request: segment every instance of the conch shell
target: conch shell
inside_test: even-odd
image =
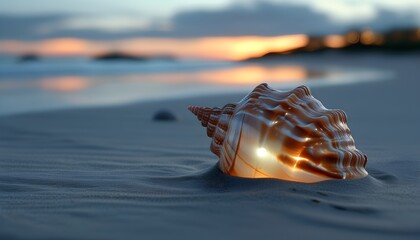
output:
[[[272,89],[265,83],[258,86],[238,103],[227,104],[222,108],[215,108],[191,106],[188,108],[201,122],[203,126],[207,128],[207,135],[212,138],[211,151],[219,157],[219,168],[225,173],[229,175],[250,178],[275,178],[292,181],[310,183],[333,179],[353,179],[365,177],[368,173],[365,169],[367,157],[355,147],[355,143],[347,125],[346,114],[341,110],[331,110],[324,107],[321,102],[313,97],[308,87],[301,86],[289,91],[279,91]]]

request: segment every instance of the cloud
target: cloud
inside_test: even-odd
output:
[[[18,16],[6,15],[0,15],[0,38],[5,39],[26,39],[31,38],[31,36],[35,37],[39,35],[42,35],[43,27],[55,22],[60,21],[66,18],[66,16],[58,15],[33,16],[24,16],[22,15]]]
[[[181,34],[190,36],[207,35],[213,36],[222,35],[272,35],[302,33],[320,33],[328,31],[335,30],[339,27],[330,21],[327,16],[313,11],[307,7],[303,6],[285,5],[276,5],[269,3],[260,2],[252,6],[240,7],[242,6],[235,6],[217,11],[196,11],[182,12],[178,14],[173,18],[174,30]]]
[[[420,19],[416,16],[419,16],[414,12],[408,12],[404,14],[386,9],[378,9],[375,14],[374,18],[373,18],[368,21],[363,22],[355,25],[356,28],[369,28],[373,29],[377,31],[385,31],[389,29],[401,27],[416,27],[420,26]]]
[[[50,38],[56,38],[67,37],[93,39],[112,39],[129,38],[143,36],[168,36],[168,29],[171,25],[166,21],[157,20],[153,21],[147,21],[146,19],[135,16],[121,17],[123,16],[111,16],[105,17],[102,15],[93,15],[89,16],[83,15],[55,15],[37,15],[33,16],[23,15],[16,16],[10,15],[0,15],[0,39],[19,40],[36,40]]]
[[[374,14],[369,18],[341,21],[337,21],[326,12],[303,4],[274,3],[257,1],[253,3],[245,5],[234,4],[224,8],[210,10],[202,9],[196,9],[179,12],[164,21],[160,19],[143,19],[139,16],[133,17],[131,22],[124,18],[118,21],[118,16],[109,16],[109,19],[105,19],[101,16],[52,15],[44,16],[14,16],[6,15],[0,16],[0,39],[13,39],[26,40],[61,37],[71,37],[91,39],[117,39],[139,37],[173,37],[177,38],[188,37],[220,36],[260,35],[267,36],[302,33],[317,34],[342,33],[351,28],[370,28],[374,30],[385,30],[393,27],[412,26],[419,26],[419,18],[413,13],[376,8]],[[113,22],[112,28],[107,29],[107,22]]]

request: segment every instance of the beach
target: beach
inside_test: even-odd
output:
[[[103,106],[72,106],[65,109],[9,114],[0,117],[0,239],[251,239],[323,239],[327,238],[354,239],[420,239],[420,118],[419,71],[420,57],[414,55],[381,56],[383,55],[339,57],[327,56],[317,61],[316,56],[288,58],[305,65],[334,65],[356,67],[370,66],[385,71],[384,80],[339,84],[312,85],[312,94],[328,108],[338,108],[344,110],[357,147],[368,156],[367,170],[369,175],[363,179],[344,181],[327,181],[311,184],[284,181],[273,179],[247,179],[224,175],[217,167],[217,157],[209,151],[210,140],[206,135],[206,131],[187,109],[189,105],[221,107],[227,103],[240,101],[252,88],[235,92],[194,96]],[[153,121],[153,114],[165,108],[177,116],[178,121]],[[289,90],[291,86],[279,85],[276,89]]]

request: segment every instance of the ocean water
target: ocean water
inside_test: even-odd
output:
[[[355,68],[331,65],[322,66],[312,63],[289,61],[273,63],[255,63],[188,60],[167,61],[159,60],[142,62],[124,61],[115,61],[103,62],[82,58],[48,58],[37,61],[20,62],[13,58],[1,58],[0,63],[0,114],[8,114],[86,106],[112,105],[133,102],[185,97],[247,91],[262,82],[266,82],[276,88],[289,88],[304,84],[311,86],[345,84],[386,79],[387,70],[364,67]]]

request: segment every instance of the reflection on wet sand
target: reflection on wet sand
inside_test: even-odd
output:
[[[23,77],[19,75],[15,77],[0,78],[0,104],[5,103],[0,110],[0,114],[22,112],[29,110],[38,110],[76,106],[91,106],[124,103],[144,100],[172,98],[243,91],[247,90],[262,82],[266,82],[279,88],[301,85],[350,83],[361,80],[378,79],[378,72],[369,70],[349,71],[345,69],[327,68],[314,71],[301,65],[278,65],[249,63],[247,64],[223,65],[216,69],[209,69],[201,70],[193,68],[188,71],[156,72],[126,72],[109,74],[91,71],[84,75],[57,75],[44,76],[40,75],[36,78],[29,74]]]
[[[288,66],[266,67],[255,65],[250,65],[252,66],[247,66],[229,69],[225,69],[216,71],[201,72],[198,76],[197,80],[204,82],[223,85],[224,84],[258,84],[264,81],[279,82],[301,80],[305,80],[308,76],[307,70],[300,66]]]
[[[0,91],[4,91],[24,89],[38,89],[56,92],[77,92],[86,89],[91,86],[93,82],[96,82],[91,78],[84,77],[78,76],[66,76],[62,77],[53,77],[45,78],[34,81],[24,81],[14,80],[0,81]]]
[[[38,82],[38,86],[43,89],[46,90],[60,92],[77,92],[85,89],[88,88],[90,84],[88,79],[83,77],[73,76],[66,76],[68,77],[63,77],[49,78],[43,79]]]
[[[256,65],[245,65],[228,68],[199,71],[183,72],[149,73],[140,73],[125,75],[85,77],[87,76],[61,76],[44,78],[33,81],[0,81],[0,90],[20,89],[35,88],[48,91],[59,92],[78,92],[89,88],[93,88],[108,84],[121,84],[122,88],[124,84],[133,83],[163,84],[178,85],[186,84],[221,85],[254,85],[264,81],[272,83],[299,81],[304,81],[316,75],[324,74],[321,72],[313,72],[301,66],[297,65],[263,66],[254,64]]]
[[[296,65],[273,66],[251,65],[247,65],[245,66],[240,66],[229,68],[194,72],[174,73],[159,73],[128,76],[121,80],[126,81],[137,82],[146,81],[168,83],[200,83],[214,85],[239,85],[256,84],[266,80],[274,83],[279,82],[302,81],[313,75],[313,74],[303,67]]]

